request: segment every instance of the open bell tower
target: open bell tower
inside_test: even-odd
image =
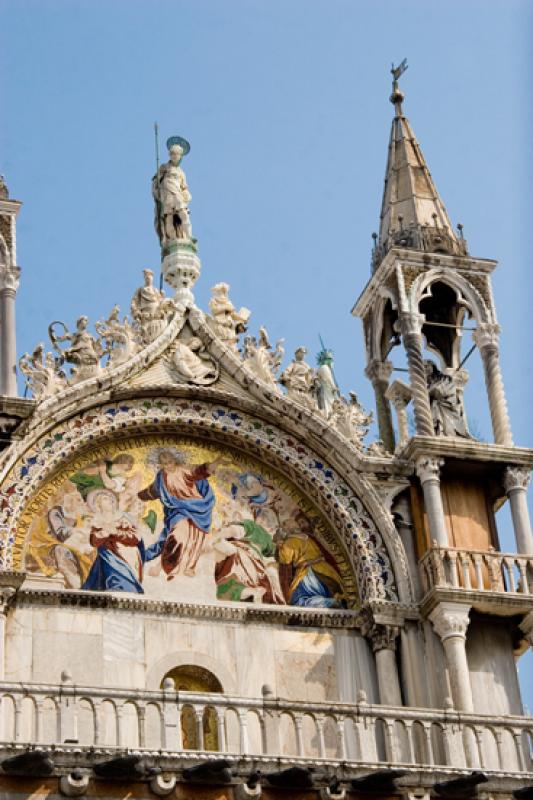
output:
[[[449,625],[465,632],[472,615],[485,615],[485,635],[492,636],[496,614],[515,618],[520,609],[515,601],[502,602],[500,591],[529,595],[531,580],[525,558],[533,553],[533,539],[525,494],[533,461],[531,451],[514,445],[499,358],[499,328],[490,278],[497,262],[471,255],[460,224],[454,229],[402,106],[404,98],[397,82],[407,66],[405,61],[393,70],[393,86],[390,101],[394,105],[379,229],[374,238],[370,279],[352,310],[363,322],[367,362],[366,374],[374,386],[380,435],[390,454],[413,465],[409,505],[417,559],[424,585],[423,605],[446,650]],[[464,365],[477,348],[482,363],[493,432],[493,443],[479,442],[469,431],[463,393],[468,377]],[[455,705],[468,711],[473,705],[465,654],[451,656],[450,670],[455,673]],[[495,511],[509,499],[518,556],[501,554]],[[409,381],[391,378],[404,358]],[[472,347],[463,346],[465,330],[472,333]],[[502,582],[501,568],[508,569]],[[411,410],[414,425],[408,425]]]

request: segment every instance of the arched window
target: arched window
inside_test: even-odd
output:
[[[186,703],[182,704],[181,717],[181,723],[183,750],[198,750],[219,751],[216,710],[207,704],[200,719],[192,705]],[[168,679],[172,679],[176,692],[213,693],[223,693],[223,687],[215,675],[206,669],[195,665],[179,665],[167,672],[162,681],[162,685]],[[199,729],[201,723],[201,732]]]

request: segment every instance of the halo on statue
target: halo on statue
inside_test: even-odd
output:
[[[179,136],[172,136],[167,139],[166,143],[168,151],[172,146],[179,145],[183,152],[183,156],[187,155],[190,150],[190,143],[185,139]]]

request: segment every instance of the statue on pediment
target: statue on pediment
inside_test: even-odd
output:
[[[40,343],[34,350],[32,354],[25,353],[19,360],[19,368],[24,377],[27,387],[31,392],[34,399],[39,400],[52,395],[65,386],[65,376],[56,358],[52,353],[44,351],[44,344]]]
[[[249,336],[245,337],[242,350],[244,362],[246,366],[256,377],[277,389],[277,381],[276,376],[280,369],[284,354],[283,339],[277,340],[274,349],[269,340],[268,334],[265,327],[261,325],[258,340],[253,336]]]
[[[243,307],[238,312],[229,298],[229,285],[226,283],[217,283],[211,290],[212,296],[209,302],[209,306],[211,313],[212,327],[217,336],[226,344],[236,348],[239,336],[246,331],[248,321],[251,313],[248,309]]]
[[[53,347],[58,353],[62,363],[71,364],[71,371],[70,382],[75,383],[95,376],[101,371],[100,359],[104,353],[104,348],[100,339],[95,337],[87,330],[88,320],[87,316],[80,316],[76,322],[76,328],[72,333],[63,322],[53,322],[49,327],[49,334]],[[64,334],[59,335],[54,331],[57,325],[63,326]],[[65,349],[59,346],[64,343],[69,343]]]
[[[206,351],[202,341],[197,336],[193,336],[187,340],[178,340],[173,346],[170,362],[173,375],[178,383],[189,383],[197,385],[208,385],[217,380],[219,372],[218,366]]]
[[[155,202],[155,227],[162,247],[172,240],[192,240],[192,230],[188,207],[191,197],[184,172],[180,165],[183,158],[190,150],[190,145],[186,140],[175,135],[167,140],[169,159],[166,163],[160,166],[152,182],[152,192]]]
[[[121,322],[119,317],[120,309],[118,305],[115,305],[110,314],[107,320],[101,320],[95,323],[95,329],[105,343],[105,351],[109,356],[108,366],[115,367],[125,362],[136,352],[136,344],[134,338],[134,333],[127,316]]]
[[[155,340],[165,329],[170,314],[175,311],[175,305],[171,299],[165,297],[164,293],[156,288],[153,284],[153,271],[146,268],[143,272],[144,278],[144,285],[136,290],[131,301],[131,315],[139,330],[141,342],[145,345]]]
[[[282,374],[279,381],[287,390],[287,396],[296,402],[311,410],[316,410],[317,406],[315,393],[316,385],[316,373],[314,369],[304,361],[307,353],[307,349],[301,346],[296,349],[293,360],[287,367]]]

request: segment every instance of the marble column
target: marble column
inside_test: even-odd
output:
[[[19,284],[20,268],[0,264],[0,326],[1,330],[0,341],[0,395],[16,397],[18,393],[17,389],[16,366],[17,361],[16,344],[15,303],[16,292]]]
[[[398,436],[397,449],[401,449],[407,442],[409,438],[409,433],[407,412],[406,408],[412,398],[411,388],[399,380],[395,380],[389,387],[386,393],[387,398],[394,406],[396,413],[398,429]]]
[[[412,392],[416,430],[418,435],[434,436],[434,428],[430,405],[426,374],[422,349],[422,339],[421,330],[424,319],[423,315],[403,311],[400,315],[400,328],[408,362],[410,381],[410,387]]]
[[[389,706],[399,706],[403,705],[396,658],[396,644],[399,633],[399,628],[392,625],[383,625],[375,624],[368,632],[375,658],[380,700],[381,704]]]
[[[5,679],[5,666],[7,623],[7,616],[9,607],[11,603],[12,599],[16,592],[15,588],[11,587],[3,587],[0,591],[0,680]]]
[[[513,444],[511,429],[499,359],[499,348],[498,339],[500,330],[498,324],[488,323],[481,323],[473,333],[473,340],[479,349],[483,365],[495,443],[509,446]]]
[[[470,713],[474,712],[473,699],[466,650],[466,632],[468,627],[470,606],[465,604],[453,603],[441,603],[430,613],[429,618],[437,634],[440,638],[444,648],[454,706],[456,710]]]
[[[530,478],[530,469],[514,466],[509,466],[505,469],[504,478],[504,487],[510,503],[517,550],[518,554],[533,555],[533,539],[527,501],[527,488]]]
[[[424,497],[424,503],[427,516],[431,543],[436,542],[439,547],[449,547],[448,536],[440,487],[440,467],[445,463],[441,459],[423,456],[416,459],[416,471],[422,486]]]
[[[395,446],[395,438],[390,403],[387,397],[387,391],[392,370],[392,364],[388,361],[381,361],[377,359],[372,359],[368,364],[365,370],[365,373],[372,383],[375,393],[377,417],[380,438],[389,452],[394,452]]]

